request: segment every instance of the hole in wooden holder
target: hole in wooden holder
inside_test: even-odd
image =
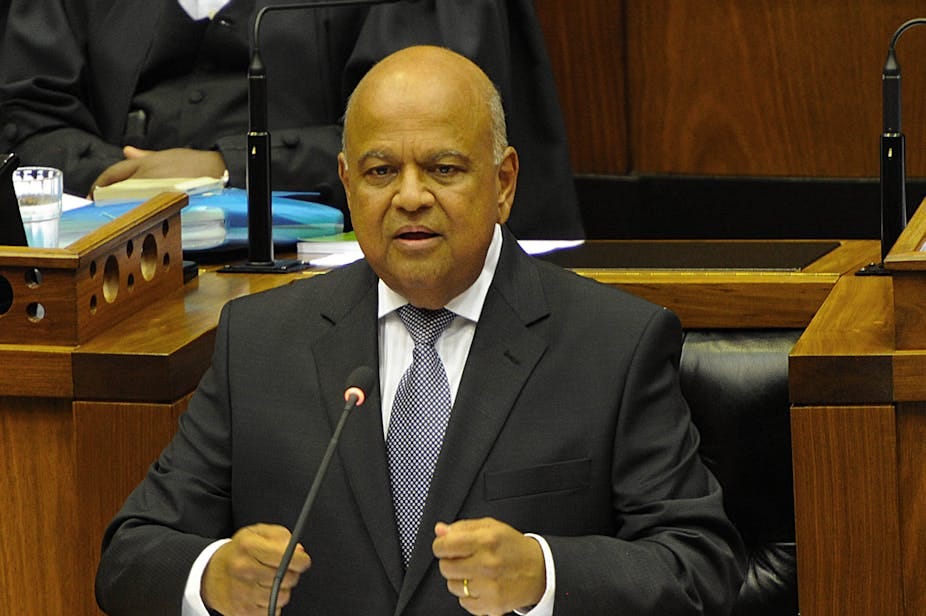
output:
[[[152,234],[148,234],[145,238],[143,243],[141,257],[141,270],[144,280],[149,281],[155,276],[158,264],[157,259],[158,250],[157,241]]]
[[[25,273],[25,281],[26,285],[30,288],[35,288],[41,285],[43,280],[43,276],[40,270],[36,268],[30,268]]]
[[[111,255],[107,258],[104,268],[103,277],[103,289],[104,299],[109,303],[113,303],[118,295],[120,285],[119,276],[119,265],[115,256]]]
[[[28,305],[26,310],[29,321],[38,322],[44,319],[46,314],[45,308],[43,304],[37,302],[33,302]]]
[[[6,314],[12,306],[13,300],[13,289],[10,283],[4,276],[0,275],[0,315]]]

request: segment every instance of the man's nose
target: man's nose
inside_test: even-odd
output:
[[[414,211],[422,207],[429,207],[435,204],[435,198],[427,180],[427,175],[423,170],[416,168],[406,168],[400,174],[397,190],[393,198],[393,205],[410,211]]]

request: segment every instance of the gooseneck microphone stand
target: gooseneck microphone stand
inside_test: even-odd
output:
[[[307,2],[264,6],[257,12],[252,33],[251,56],[247,77],[248,82],[249,126],[247,137],[247,174],[248,262],[229,265],[217,271],[224,273],[286,273],[305,269],[308,265],[298,260],[275,260],[272,233],[271,168],[271,141],[268,123],[268,88],[266,70],[259,49],[261,22],[268,13],[281,11],[326,8],[355,5],[370,5],[390,3],[399,0],[323,0],[316,2]]]
[[[890,271],[883,266],[884,260],[907,223],[905,155],[905,138],[902,132],[901,119],[902,100],[901,95],[901,71],[897,61],[895,49],[900,36],[909,28],[920,25],[926,25],[926,18],[916,18],[903,23],[891,38],[882,74],[882,108],[883,130],[880,140],[880,187],[881,209],[881,262],[867,266],[858,273],[864,275],[889,275]]]

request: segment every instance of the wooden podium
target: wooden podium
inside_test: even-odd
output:
[[[0,458],[7,468],[0,475],[0,489],[6,504],[0,517],[0,606],[25,614],[92,616],[98,614],[92,592],[103,529],[172,435],[193,389],[209,363],[220,309],[227,301],[318,273],[226,275],[204,268],[193,282],[148,293],[137,250],[129,257],[128,240],[141,247],[148,232],[131,232],[135,224],[126,225],[115,245],[100,252],[112,251],[119,263],[119,297],[146,294],[143,302],[82,339],[45,344],[41,339],[0,343]],[[878,241],[848,241],[806,267],[793,271],[643,269],[584,267],[577,273],[623,288],[676,310],[687,328],[805,327],[844,273],[854,271],[877,256]],[[169,207],[167,230],[180,229],[174,216],[184,201],[176,196],[157,200],[152,210]],[[168,250],[168,263],[159,251],[158,267],[180,270],[180,240]],[[72,301],[90,306],[90,297],[104,289],[90,286]],[[0,319],[0,330],[16,315],[22,302]],[[29,271],[36,266],[20,253],[17,262]],[[5,249],[0,248],[0,275],[4,275]],[[638,248],[660,246],[660,242],[640,242]],[[134,274],[134,290],[128,291],[128,275]],[[155,231],[163,231],[163,220],[157,219]]]
[[[884,262],[893,276],[845,276],[840,280],[791,353],[790,371],[800,607],[802,616],[926,615],[926,578],[921,570],[926,549],[926,271],[926,206],[920,208]]]

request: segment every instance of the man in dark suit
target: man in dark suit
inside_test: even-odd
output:
[[[288,0],[15,0],[0,44],[0,152],[17,152],[25,164],[39,164],[63,169],[66,191],[83,195],[96,186],[132,177],[222,176],[227,169],[231,186],[244,187],[248,120],[246,75],[253,21],[258,9]],[[272,143],[271,164],[275,190],[319,190],[323,201],[344,209],[345,198],[335,172],[341,137],[340,118],[346,98],[372,64],[393,51],[416,43],[449,47],[478,63],[500,88],[511,118],[511,139],[524,157],[524,172],[532,183],[518,196],[522,204],[510,225],[519,238],[576,238],[584,236],[553,75],[532,0],[419,0],[372,7],[354,6],[269,13],[262,22],[260,47],[269,85],[268,112]]]
[[[306,492],[340,413],[343,379],[359,365],[375,367],[379,385],[348,423],[282,588],[288,613],[388,615],[505,614],[722,615],[728,611],[741,581],[742,551],[737,533],[724,515],[720,486],[698,458],[698,439],[679,389],[677,370],[681,338],[679,322],[669,311],[526,255],[505,227],[517,185],[518,153],[506,143],[504,117],[496,90],[475,64],[444,48],[413,47],[391,55],[366,74],[349,102],[339,169],[365,260],[319,276],[228,303],[219,322],[213,363],[180,422],[180,430],[107,530],[97,581],[97,601],[110,614],[178,614],[185,592],[191,615],[198,601],[223,614],[264,614],[271,582]],[[394,424],[405,416],[406,366],[420,362],[419,349],[402,324],[409,304],[428,316],[448,308],[451,323],[433,344],[447,381],[420,394],[431,398],[446,385],[452,405],[417,526],[409,535],[400,487],[407,478],[394,465]],[[411,426],[430,426],[433,417],[420,415]]]

